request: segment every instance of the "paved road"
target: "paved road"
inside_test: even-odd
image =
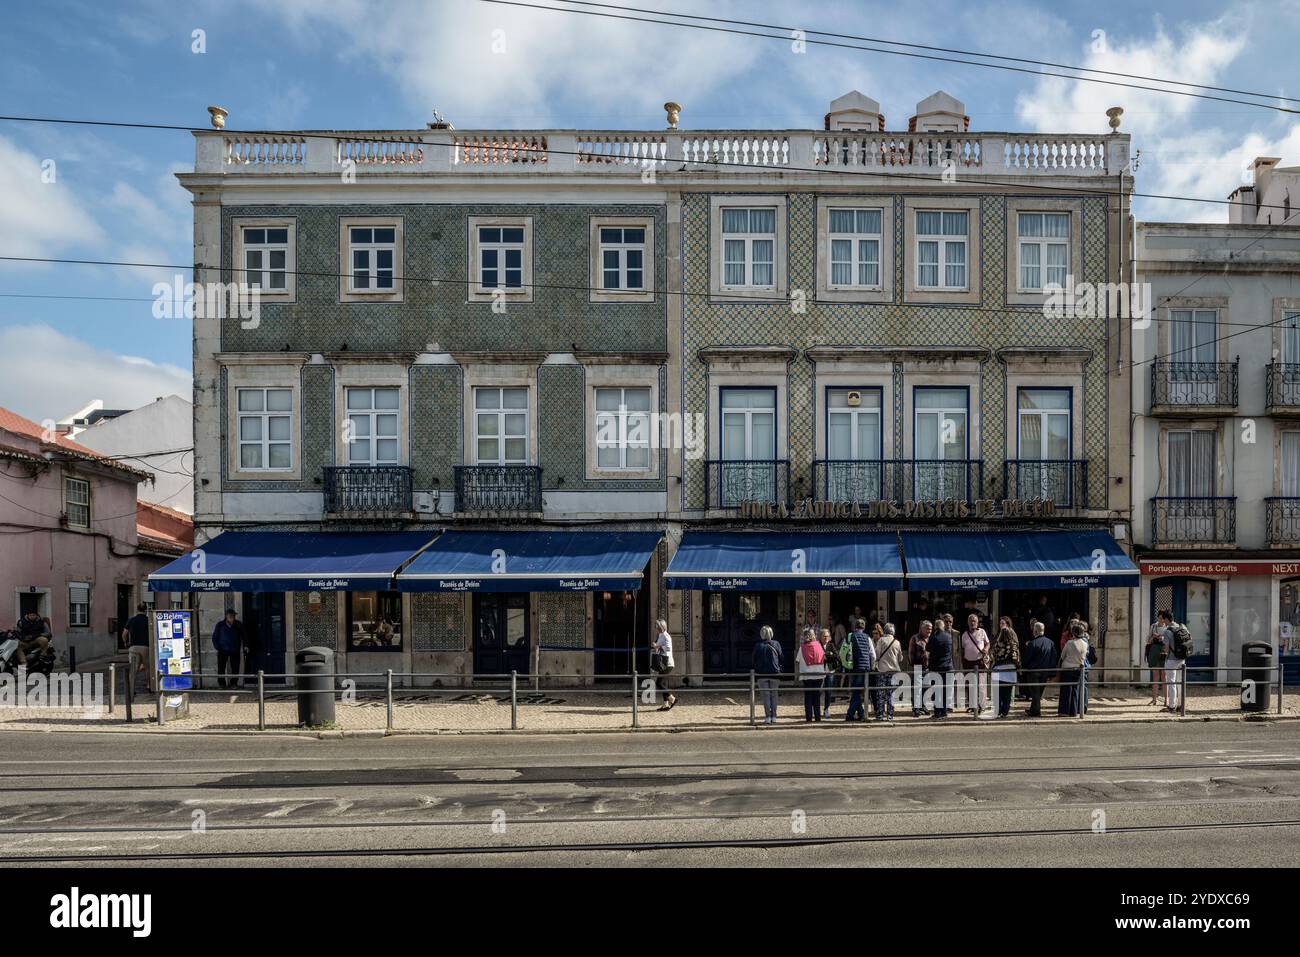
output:
[[[562,864],[863,865],[879,866],[1068,864],[1078,866],[1300,865],[1300,724],[1286,722],[1067,726],[886,727],[675,734],[349,738],[0,733],[0,866],[87,863],[236,866],[342,864],[501,866]]]

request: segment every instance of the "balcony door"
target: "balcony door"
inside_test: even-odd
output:
[[[735,507],[746,501],[772,502],[776,500],[776,390],[772,388],[723,388],[721,392],[721,427],[720,500],[723,507]]]
[[[883,499],[881,404],[881,389],[830,389],[827,393],[827,450],[825,498],[830,501],[863,503]]]
[[[962,388],[916,387],[915,392],[913,459],[913,498],[919,501],[966,500],[970,497],[969,478],[968,389]]]
[[[1218,396],[1217,347],[1217,311],[1212,309],[1170,309],[1170,362],[1169,401],[1170,405],[1216,405]]]
[[[1201,542],[1219,540],[1215,495],[1215,433],[1210,430],[1173,430],[1167,433],[1167,489],[1166,528],[1160,540],[1174,542],[1178,541]]]
[[[528,389],[524,387],[478,387],[474,389],[475,425],[475,464],[481,466],[526,465],[528,461],[529,415],[528,410]]]
[[[1018,395],[1018,438],[1015,488],[1006,490],[1016,498],[1037,498],[1054,502],[1061,507],[1070,507],[1072,503],[1072,478],[1071,391],[1065,388],[1044,388],[1040,389],[1020,389]]]

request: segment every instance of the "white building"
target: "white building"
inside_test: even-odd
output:
[[[135,410],[104,410],[99,400],[69,418],[67,434],[83,445],[151,474],[154,481],[140,485],[139,501],[160,505],[189,514],[193,514],[193,409],[191,401],[169,394]]]

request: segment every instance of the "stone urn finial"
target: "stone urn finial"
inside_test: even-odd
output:
[[[1118,132],[1121,122],[1120,118],[1124,111],[1122,107],[1111,107],[1105,112],[1109,119],[1109,125],[1112,132]]]
[[[680,104],[671,101],[664,104],[664,108],[667,113],[668,129],[676,129],[682,108]]]
[[[207,109],[211,117],[211,124],[213,128],[219,130],[224,129],[226,118],[229,114],[225,108],[218,106],[209,106]]]

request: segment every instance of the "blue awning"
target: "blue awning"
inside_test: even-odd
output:
[[[433,591],[535,592],[556,591],[636,590],[641,586],[642,572],[662,536],[662,532],[537,530],[533,531],[448,531],[397,575],[397,590],[410,592]]]
[[[687,532],[666,571],[668,589],[731,590],[864,590],[875,589],[898,590],[903,588],[903,569],[895,533],[847,533],[825,532],[780,533],[754,532],[700,532]]]
[[[264,592],[374,590],[389,590],[396,570],[434,539],[435,532],[347,532],[227,531],[148,576],[150,591],[219,591]]]
[[[1110,534],[1099,530],[1008,531],[940,531],[902,532],[901,537],[909,587],[918,590],[977,590],[1007,588],[1048,589],[1083,587],[1138,587],[1139,571]]]

